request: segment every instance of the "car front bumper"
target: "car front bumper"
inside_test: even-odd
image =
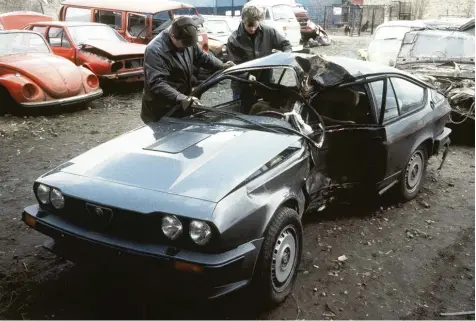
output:
[[[256,261],[261,247],[262,239],[254,240],[222,253],[202,253],[185,250],[176,250],[166,245],[154,244],[146,244],[123,239],[85,229],[79,226],[74,225],[58,216],[50,214],[40,209],[39,205],[33,205],[25,208],[22,214],[22,219],[27,225],[51,238],[43,246],[52,253],[76,263],[88,263],[118,267],[129,269],[142,276],[152,276],[147,278],[148,286],[157,282],[161,286],[170,281],[174,288],[184,292],[188,295],[212,299],[219,297],[243,287],[249,283],[252,277]]]
[[[144,72],[142,68],[141,70],[137,70],[133,71],[125,72],[110,74],[104,74],[99,76],[99,78],[104,80],[119,81],[129,82],[142,81],[144,80]]]
[[[25,107],[43,107],[60,106],[64,106],[76,104],[85,103],[92,101],[102,96],[103,92],[99,87],[96,91],[89,93],[72,97],[65,98],[48,101],[35,102],[31,102],[19,103],[20,106]]]

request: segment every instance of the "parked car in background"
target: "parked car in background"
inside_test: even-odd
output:
[[[16,12],[11,12],[0,14],[0,30],[21,29],[28,24],[33,22],[46,21],[53,21],[53,18],[47,15],[41,14],[36,12],[28,11],[14,11]]]
[[[51,49],[43,37],[36,32],[21,30],[11,30],[9,31],[0,31],[0,115],[9,112],[14,112],[17,106],[32,108],[51,106],[62,106],[79,103],[83,103],[94,100],[102,95],[98,79],[92,72],[83,67],[79,67],[67,59],[53,54]]]
[[[301,27],[293,11],[293,6],[283,2],[269,2],[265,0],[253,0],[244,4],[244,7],[252,5],[262,9],[264,13],[264,17],[263,24],[273,27],[287,39],[291,44],[293,51],[300,51],[304,48],[301,42]]]
[[[301,39],[303,43],[307,43],[310,39],[314,39],[320,45],[330,45],[331,41],[328,35],[323,28],[319,25],[314,23],[310,18],[306,9],[302,5],[295,3],[297,4],[293,7],[293,11],[300,25]]]
[[[129,41],[136,43],[147,44],[164,28],[162,25],[173,20],[175,16],[183,15],[194,16],[199,15],[198,11],[191,5],[174,1],[127,0],[120,1],[112,0],[67,0],[62,2],[59,14],[59,20],[64,21],[71,21],[94,22],[103,23],[109,25]],[[208,38],[203,26],[200,26],[198,41],[204,50],[208,53]]]
[[[372,36],[367,49],[362,49],[358,50],[358,54],[362,59],[391,66],[395,65],[398,53],[404,37],[407,32],[420,29],[429,28],[452,30],[456,30],[470,19],[456,18],[458,19],[439,19],[417,20],[406,20],[388,21],[378,26]]]
[[[228,61],[226,45],[229,37],[233,31],[237,30],[238,26],[241,21],[241,17],[237,17],[214,15],[201,15],[204,19],[204,26],[207,32],[209,43],[210,52],[223,61]]]
[[[102,83],[113,81],[128,82],[132,82],[143,81],[143,61],[146,44],[130,43],[116,31],[108,25],[99,23],[68,21],[53,21],[51,22],[41,22],[29,24],[25,29],[35,31],[43,35],[51,47],[54,53],[68,59],[77,65],[86,67],[98,76]]]
[[[50,237],[44,246],[53,253],[75,262],[90,263],[95,266],[105,264],[111,269],[129,266],[155,288],[159,285],[164,291],[215,298],[249,285],[253,286],[253,300],[274,304],[283,302],[290,293],[300,264],[303,245],[302,217],[311,203],[319,209],[312,214],[317,215],[334,199],[350,191],[386,192],[395,186],[403,199],[413,199],[420,189],[429,157],[437,154],[448,142],[449,129],[444,126],[450,109],[445,98],[432,105],[433,89],[407,73],[388,67],[343,57],[299,57],[291,53],[277,53],[218,72],[191,93],[203,102],[190,115],[180,118],[171,115],[151,124],[133,130],[75,157],[36,179],[32,188],[38,202],[23,209],[22,220],[30,227]],[[275,111],[252,108],[250,114],[239,113],[241,101],[235,99],[229,86],[232,79],[246,82],[258,96],[259,105],[270,105]],[[250,74],[269,70],[275,78],[272,84],[250,80]],[[304,84],[324,89],[312,100],[302,95]]]

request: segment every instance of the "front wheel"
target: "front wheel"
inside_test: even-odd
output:
[[[413,152],[404,169],[402,173],[399,185],[399,193],[402,198],[407,201],[413,199],[419,192],[421,188],[423,181],[424,176],[426,172],[427,160],[427,154],[424,146],[420,146]]]
[[[290,293],[296,277],[301,258],[302,248],[302,225],[298,214],[295,210],[285,207],[281,207],[276,213],[269,224],[265,232],[263,244],[255,273],[255,284],[258,288],[261,297],[266,305],[274,305],[283,302]]]

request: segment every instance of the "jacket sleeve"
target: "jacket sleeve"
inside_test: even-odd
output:
[[[236,64],[239,64],[243,62],[243,57],[245,57],[242,48],[238,47],[236,43],[236,39],[233,34],[228,38],[227,47],[227,49],[228,59],[232,61]]]
[[[146,81],[148,82],[150,90],[156,95],[165,98],[172,105],[186,98],[186,96],[181,93],[174,88],[169,84],[170,74],[170,69],[165,60],[159,55],[154,52],[148,52],[145,56],[144,66],[147,71],[146,77]]]
[[[209,70],[213,70],[215,71],[223,68],[223,63],[217,58],[209,54],[205,53],[201,47],[197,43],[194,47],[194,65],[197,67],[202,67]]]
[[[284,52],[290,52],[292,51],[292,47],[289,41],[283,36],[275,29],[273,29],[273,49],[280,50]]]

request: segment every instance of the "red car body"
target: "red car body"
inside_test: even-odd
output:
[[[131,43],[126,40],[112,28],[104,24],[85,22],[71,22],[53,21],[51,22],[40,22],[27,25],[25,29],[35,31],[43,35],[51,47],[54,53],[67,59],[79,66],[83,66],[87,68],[97,75],[102,82],[109,81],[132,82],[143,81],[143,59],[146,45]]]
[[[35,12],[29,11],[14,11],[16,12],[11,12],[0,14],[0,30],[4,30],[21,29],[28,24],[33,22],[46,21],[52,21],[53,19],[52,17]]]
[[[199,16],[198,10],[191,5],[184,3],[169,0],[165,1],[143,0],[124,0],[120,1],[112,0],[66,0],[62,2],[59,14],[59,20],[64,21],[84,21],[95,22],[108,24],[130,42],[148,44],[158,33],[161,25],[169,22],[179,15]],[[200,28],[200,33],[198,41],[204,50],[208,53],[208,38],[205,28]]]
[[[0,31],[0,113],[7,112],[9,108],[19,105],[25,107],[61,106],[91,101],[102,95],[98,79],[92,72],[85,68],[77,66],[67,59],[54,55],[43,37],[39,34],[31,31],[17,30]]]

